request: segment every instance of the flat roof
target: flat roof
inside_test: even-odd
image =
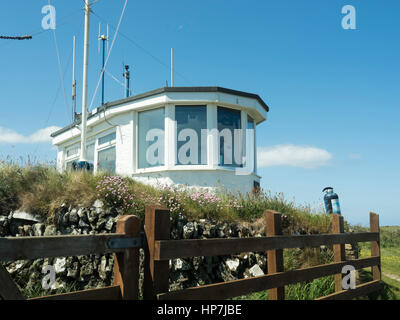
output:
[[[212,87],[164,87],[129,97],[122,99],[116,100],[105,104],[98,108],[98,111],[103,111],[114,106],[138,100],[160,94],[164,93],[173,92],[218,92],[240,96],[257,100],[263,107],[269,113],[269,108],[267,104],[261,99],[259,95],[251,93],[229,89],[221,87],[214,86]],[[69,130],[77,125],[81,123],[80,118],[71,124],[51,134],[51,138],[57,136]],[[95,115],[93,114],[89,114],[88,119]]]

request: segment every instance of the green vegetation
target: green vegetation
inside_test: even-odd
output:
[[[391,246],[399,239],[390,239],[389,236],[393,230],[400,229],[400,227],[380,227],[381,235],[381,239],[388,239],[381,242],[381,250],[382,278],[384,285],[384,289],[381,296],[376,297],[372,294],[371,298],[396,300],[400,300],[400,246]],[[361,248],[360,257],[369,257],[371,252],[370,243],[362,243]],[[363,275],[365,281],[371,280],[372,278],[370,270],[364,269],[361,274]]]
[[[306,234],[329,233],[331,229],[331,217],[321,212],[315,212],[310,207],[300,206],[284,198],[283,194],[272,195],[261,190],[258,194],[242,194],[236,195],[227,193],[222,190],[213,195],[205,190],[191,190],[162,186],[155,188],[139,183],[129,178],[124,178],[101,173],[94,175],[84,172],[57,172],[55,168],[44,165],[29,165],[21,166],[10,161],[6,162],[0,160],[0,214],[7,215],[10,211],[21,209],[46,218],[49,223],[54,222],[57,211],[62,205],[74,207],[81,206],[91,206],[96,199],[100,199],[111,209],[124,214],[135,214],[144,220],[145,206],[149,204],[165,206],[170,209],[173,219],[183,214],[189,219],[210,218],[214,220],[255,222],[263,217],[265,209],[275,210],[284,214],[284,233],[289,234],[299,233]],[[370,296],[371,299],[400,299],[400,281],[395,280],[393,275],[400,277],[400,227],[382,227],[381,239],[384,289],[379,296]],[[333,262],[332,248],[310,249],[284,249],[285,271]],[[333,277],[325,277],[309,282],[286,286],[286,299],[312,299],[329,294],[334,291]],[[266,299],[269,293],[264,291],[237,299]],[[361,256],[368,256],[369,250],[368,245],[362,244]],[[360,275],[366,279],[371,276],[365,269]],[[36,296],[37,292],[32,288],[31,292],[24,292],[28,296]],[[354,226],[354,231],[366,231],[364,227]],[[345,232],[351,227],[345,222]],[[68,291],[70,288],[64,288],[60,291]]]
[[[316,279],[312,281],[304,283],[298,283],[291,285],[285,286],[285,300],[313,300],[319,297],[327,295],[334,292],[334,281],[333,276],[328,276],[330,277],[325,277]],[[268,290],[260,292],[254,293],[249,295],[236,298],[233,300],[268,300]]]
[[[168,207],[175,218],[182,214],[190,219],[209,218],[228,221],[247,221],[251,222],[263,217],[265,208],[285,213],[287,217],[286,221],[287,233],[293,233],[300,229],[303,234],[323,233],[330,232],[331,222],[330,216],[323,213],[313,212],[310,208],[295,205],[295,203],[285,200],[283,194],[272,195],[267,192],[260,191],[257,195],[247,194],[236,195],[227,193],[222,190],[216,194],[212,194],[204,190],[190,190],[186,188],[178,188],[162,186],[155,188],[139,183],[129,178],[111,177],[106,173],[101,173],[94,175],[84,172],[57,172],[55,168],[44,165],[27,165],[23,166],[10,162],[0,161],[0,214],[7,215],[10,211],[21,209],[46,218],[48,222],[53,222],[56,212],[62,205],[75,207],[80,206],[91,206],[97,198],[114,210],[126,214],[135,214],[143,219],[145,205],[149,204],[160,205]]]

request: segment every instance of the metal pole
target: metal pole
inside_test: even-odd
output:
[[[171,87],[173,87],[173,48],[171,48]]]
[[[129,97],[130,95],[130,76],[129,67],[127,64],[126,69],[126,78],[127,84],[126,93],[126,97]]]
[[[105,43],[106,39],[102,36],[102,40],[103,46],[102,51],[103,49],[102,66],[102,101],[102,105],[104,105],[104,75],[105,69],[104,71],[105,59]]]
[[[124,70],[123,76],[125,80],[125,97],[129,97],[130,95],[130,76],[129,65],[125,65],[124,67],[125,71]]]
[[[126,97],[129,97],[130,95],[130,91],[129,93],[130,89],[130,82],[129,73],[128,75],[127,82],[127,86]]]
[[[124,81],[125,97],[127,97],[126,93],[128,89],[127,88],[127,80],[126,69],[126,65],[124,65],[124,67],[125,71],[123,73]]]
[[[89,35],[90,13],[90,7],[89,0],[85,0],[85,15],[84,50],[84,58],[83,69],[82,102],[82,115],[81,138],[81,144],[80,157],[80,161],[86,161],[86,143],[87,109],[87,102],[88,80],[88,66],[89,44]]]
[[[76,110],[76,89],[75,70],[75,65],[76,47],[76,38],[74,35],[73,40],[73,62],[72,81],[72,92],[73,110],[73,120],[75,120]]]

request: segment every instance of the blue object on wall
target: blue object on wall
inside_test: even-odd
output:
[[[86,171],[93,172],[94,167],[93,164],[90,163],[86,161],[73,161],[72,166],[73,170],[76,171]]]
[[[327,214],[331,214],[333,213],[337,214],[341,214],[339,200],[339,198],[337,194],[333,192],[333,188],[331,187],[327,187],[323,189],[323,192],[326,192],[324,199],[325,209]]]

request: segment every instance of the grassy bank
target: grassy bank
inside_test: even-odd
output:
[[[257,195],[247,194],[230,194],[221,189],[215,194],[202,190],[177,189],[172,187],[162,186],[155,188],[137,182],[132,179],[115,176],[110,176],[105,173],[101,173],[94,175],[84,172],[69,172],[59,173],[54,168],[42,165],[31,165],[21,166],[8,162],[0,162],[0,213],[4,215],[16,209],[20,209],[42,217],[51,222],[56,212],[62,205],[74,207],[81,206],[91,206],[96,199],[102,200],[106,205],[124,214],[135,214],[143,219],[145,205],[151,204],[162,205],[169,208],[173,217],[183,214],[190,219],[208,218],[229,221],[255,221],[264,215],[264,210],[269,209],[281,212],[288,216],[289,223],[287,232],[291,232],[290,226],[294,226],[303,233],[325,233],[330,231],[331,225],[331,217],[321,212],[314,212],[308,207],[303,207],[285,199],[283,194],[272,194],[262,191]]]
[[[257,194],[232,194],[219,189],[216,193],[210,193],[205,190],[190,190],[186,188],[180,189],[166,186],[152,187],[137,182],[132,179],[100,173],[95,175],[84,172],[57,172],[55,168],[43,165],[27,165],[23,166],[10,162],[0,162],[0,215],[7,215],[12,211],[20,209],[42,217],[49,223],[53,223],[57,212],[61,206],[74,207],[82,206],[89,207],[98,199],[111,209],[123,214],[135,214],[143,220],[146,205],[161,205],[170,209],[173,219],[183,214],[190,220],[205,218],[214,220],[254,222],[263,217],[266,209],[277,210],[285,215],[284,233],[289,234],[299,233],[304,234],[331,233],[331,215],[313,211],[310,207],[297,205],[293,202],[285,199],[283,194],[272,194],[262,190]],[[318,250],[310,248],[308,249],[284,249],[285,271],[333,262],[332,249]],[[400,227],[382,228],[381,242],[383,271],[389,274],[400,275]],[[326,295],[334,291],[333,277],[325,277],[313,281],[285,287],[287,299],[307,300]],[[374,298],[400,299],[400,283],[384,275],[385,289],[381,296]],[[239,298],[250,299],[266,299],[268,295],[267,291]],[[367,254],[369,248],[363,245],[361,254]],[[345,232],[351,227],[345,222]],[[356,231],[366,231],[362,228],[355,227]],[[362,275],[368,276],[367,272]]]

